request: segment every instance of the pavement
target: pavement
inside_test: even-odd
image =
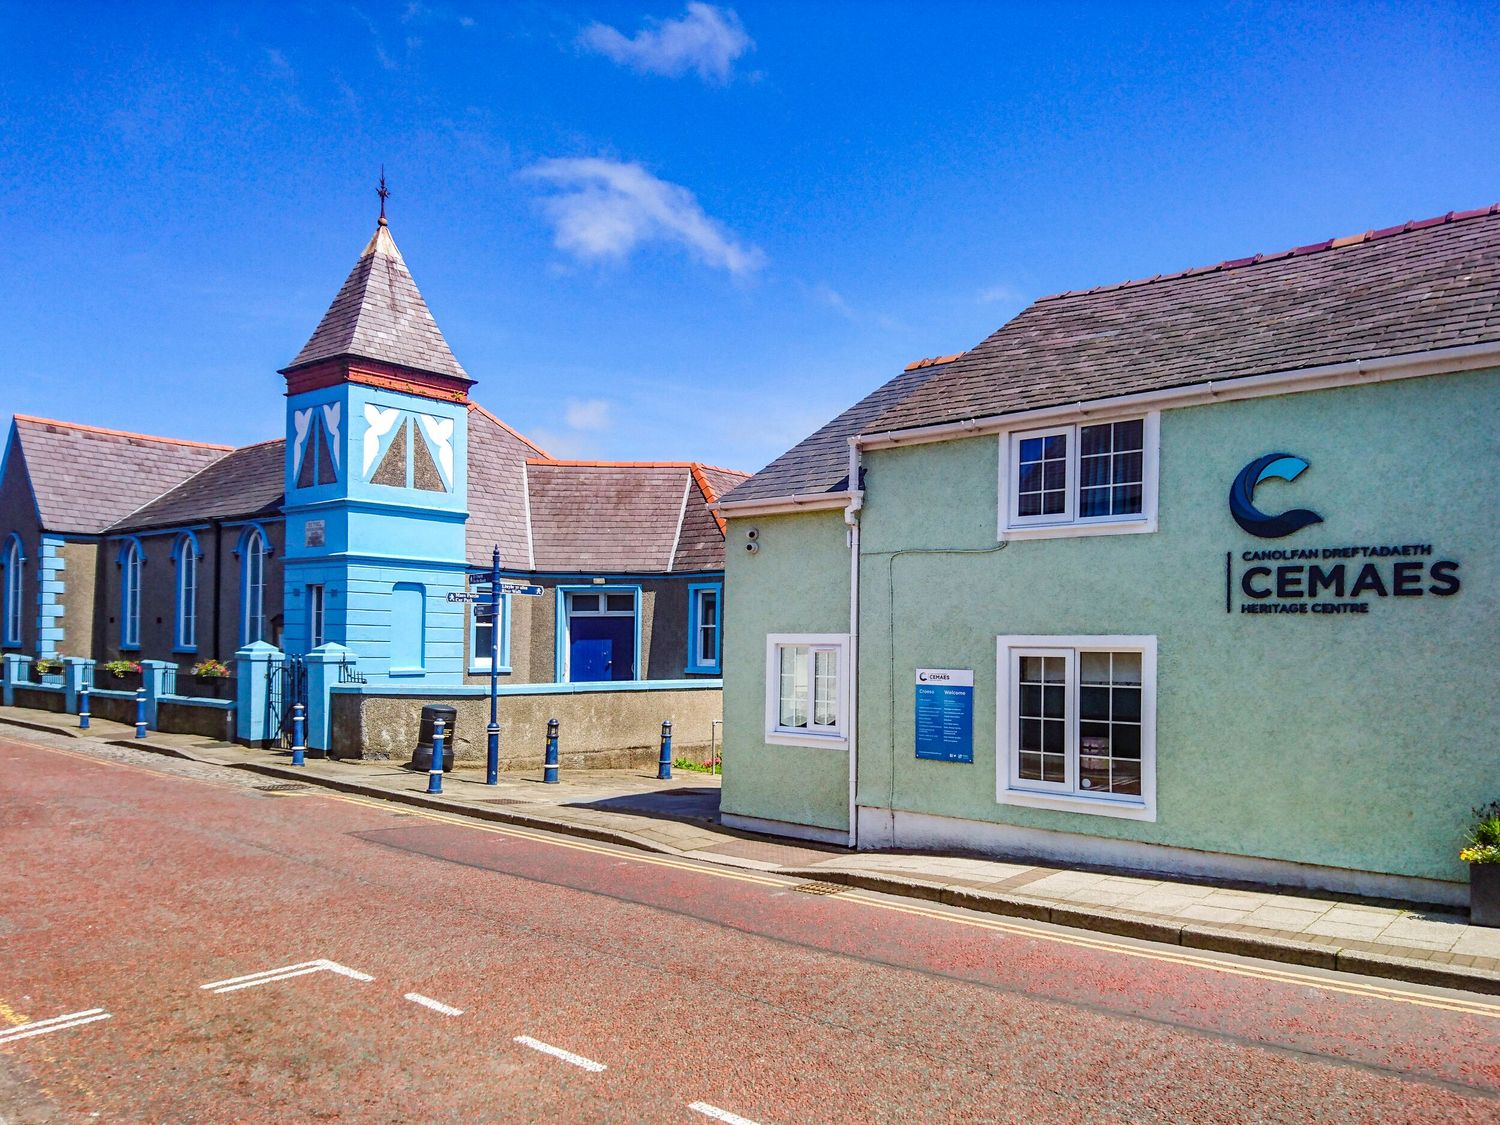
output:
[[[740,1125],[842,1122],[995,1122],[1286,1123],[1366,1121],[1493,1125],[1500,1109],[1500,1001],[1465,993],[1175,947],[848,888],[827,895],[798,877],[675,856],[378,799],[106,741],[0,730],[0,1045],[0,1117],[13,1125],[60,1121],[722,1121]]]
[[[77,731],[75,716],[3,707],[0,725],[108,742],[261,774],[292,784],[314,785],[472,818],[547,830],[656,853],[806,879],[832,889],[848,887],[1168,944],[1474,992],[1500,994],[1500,929],[1470,926],[1466,914],[1443,908],[1235,883],[1184,880],[1108,870],[1052,866],[949,854],[868,852],[762,836],[724,827],[718,821],[718,777],[679,770],[670,782],[640,770],[565,771],[558,785],[544,785],[537,774],[501,773],[498,786],[485,786],[483,770],[460,768],[445,776],[443,795],[426,794],[426,778],[393,762],[309,759],[305,768],[292,767],[286,751],[249,749],[197,736],[151,732],[145,740],[134,740],[133,728],[95,719],[89,732]]]

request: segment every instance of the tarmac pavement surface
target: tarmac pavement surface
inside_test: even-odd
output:
[[[198,763],[0,738],[0,1116],[9,1121],[710,1121],[1476,1121],[1500,1120],[1500,1006],[1495,999],[1089,934],[452,816],[319,789],[265,789],[270,779]]]

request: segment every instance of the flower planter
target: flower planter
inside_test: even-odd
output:
[[[142,673],[128,673],[118,676],[106,671],[96,671],[95,680],[96,688],[104,690],[129,691],[133,692],[142,686]]]
[[[218,699],[227,698],[233,682],[231,677],[202,675],[192,677],[195,688],[192,694],[198,697]]]
[[[1475,925],[1500,928],[1500,863],[1471,863],[1469,867],[1470,873],[1470,922]]]

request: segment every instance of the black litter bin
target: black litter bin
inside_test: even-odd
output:
[[[433,763],[433,749],[435,722],[440,718],[444,723],[444,746],[442,767],[445,772],[453,770],[457,708],[450,705],[427,704],[422,709],[418,743],[413,753],[410,767],[422,771],[430,771]]]

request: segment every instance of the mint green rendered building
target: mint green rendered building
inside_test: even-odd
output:
[[[1500,205],[1271,255],[1039,300],[968,353],[915,364],[730,493],[717,509],[727,518],[724,821],[738,826],[868,849],[934,847],[1452,903],[1466,901],[1466,874],[1456,855],[1470,810],[1500,792]]]

